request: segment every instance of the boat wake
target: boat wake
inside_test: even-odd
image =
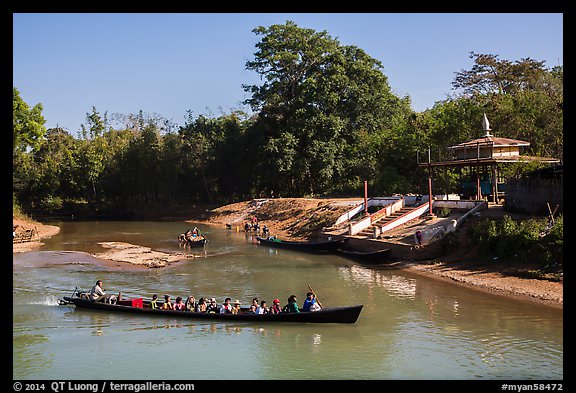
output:
[[[29,304],[34,305],[56,306],[60,305],[59,304],[58,299],[56,296],[50,295],[51,296],[46,296],[43,300],[33,301],[29,302]]]

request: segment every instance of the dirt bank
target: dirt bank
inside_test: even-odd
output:
[[[60,228],[56,226],[49,225],[45,225],[35,221],[29,220],[19,219],[13,218],[13,224],[19,226],[18,230],[23,229],[35,229],[39,235],[39,239],[34,237],[33,241],[22,243],[13,244],[13,253],[17,253],[35,250],[43,245],[42,239],[49,238],[58,234],[60,230]]]
[[[274,199],[257,199],[235,203],[223,206],[206,213],[206,217],[200,220],[209,224],[220,225],[224,227],[226,223],[243,230],[245,222],[251,222],[255,216],[261,225],[267,224],[271,234],[281,238],[295,240],[312,240],[319,234],[323,227],[331,226],[337,218],[362,202],[360,198],[337,198],[323,199],[301,198],[278,198]]]
[[[459,233],[460,246],[442,259],[426,261],[401,261],[396,267],[418,274],[438,279],[445,280],[474,289],[562,308],[563,304],[563,280],[537,278],[533,278],[533,272],[539,268],[536,264],[516,263],[481,257],[474,248],[467,243],[468,237],[465,229],[474,223],[473,217]],[[268,225],[272,233],[281,238],[302,239],[312,238],[324,226],[331,226],[337,217],[351,208],[357,200],[282,198],[280,199],[247,201],[223,206],[208,213],[206,223],[218,225],[230,224],[243,227],[244,221],[250,221],[252,217],[257,217],[259,221]],[[501,218],[505,213],[501,206],[492,206],[483,213],[482,217]]]

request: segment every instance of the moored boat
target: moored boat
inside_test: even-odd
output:
[[[390,262],[391,258],[391,249],[385,249],[373,251],[358,251],[354,250],[338,249],[338,252],[345,256],[358,260],[363,263],[370,264],[380,264]]]
[[[347,323],[352,324],[356,322],[364,305],[343,306],[337,307],[323,308],[317,311],[295,313],[263,314],[254,314],[248,313],[248,308],[242,308],[242,312],[237,314],[219,313],[208,313],[184,311],[154,309],[150,307],[150,301],[143,300],[143,298],[127,299],[122,300],[114,304],[93,301],[80,297],[77,290],[73,296],[65,296],[58,302],[62,305],[74,304],[77,308],[84,308],[112,312],[124,312],[145,315],[153,315],[157,316],[228,321],[269,322],[334,323]]]
[[[277,248],[282,248],[295,250],[308,251],[335,251],[344,244],[344,239],[335,239],[329,240],[325,242],[308,242],[290,241],[282,240],[275,238],[264,238],[257,236],[256,239],[258,240],[259,244]]]

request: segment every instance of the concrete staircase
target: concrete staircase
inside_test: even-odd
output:
[[[359,233],[354,237],[363,238],[372,238],[374,231],[374,226],[379,228],[389,222],[405,214],[414,209],[413,205],[408,207],[404,207],[397,211],[391,215],[383,218],[379,220],[375,223],[369,227]]]

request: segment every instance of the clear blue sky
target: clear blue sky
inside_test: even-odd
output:
[[[94,105],[100,113],[156,113],[180,125],[184,123],[187,109],[193,111],[194,115],[227,113],[234,109],[249,110],[241,102],[248,97],[241,85],[259,83],[258,75],[245,69],[246,61],[251,60],[260,37],[251,32],[254,28],[293,21],[300,27],[325,30],[344,45],[355,45],[383,63],[383,70],[394,93],[399,96],[410,96],[413,110],[422,111],[450,95],[455,72],[472,68],[469,52],[499,55],[500,59],[515,61],[528,57],[545,62],[548,67],[563,65],[563,15],[559,13],[405,13],[294,13],[198,13],[180,14],[158,13],[117,14],[107,13],[37,13],[13,14],[13,85],[18,88],[23,99],[31,106],[42,102],[47,127],[61,126],[76,134]]]

